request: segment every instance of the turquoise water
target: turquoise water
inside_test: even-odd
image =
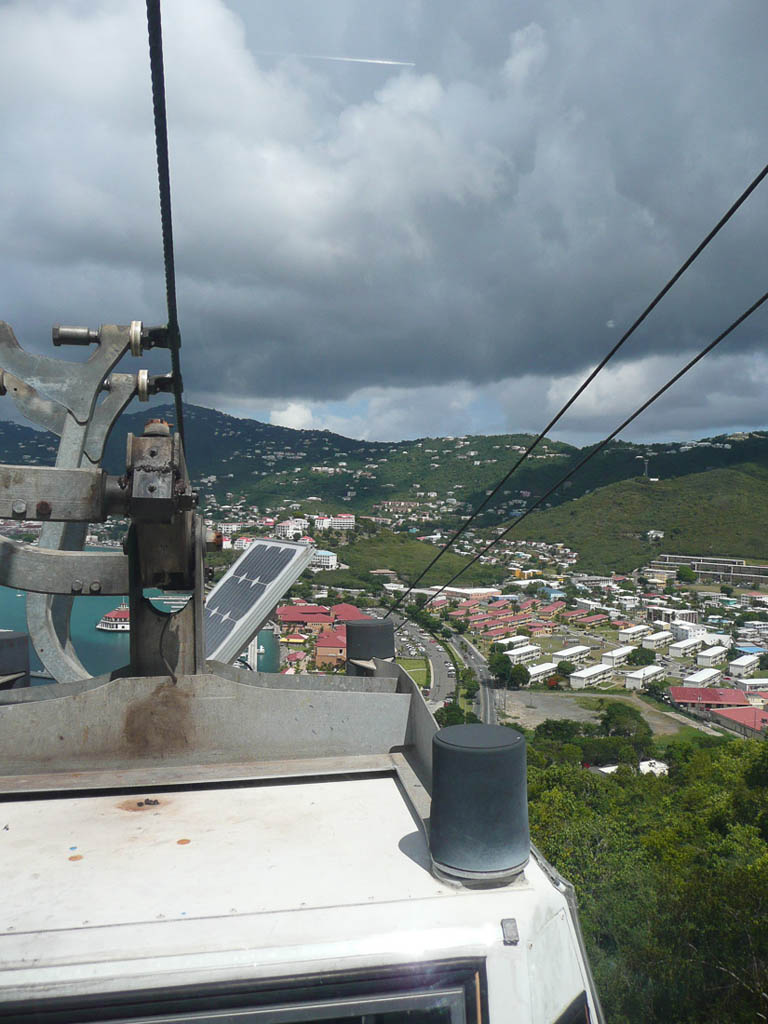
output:
[[[105,633],[96,629],[96,624],[105,613],[119,605],[120,597],[80,597],[75,600],[71,620],[71,633],[74,645],[83,664],[93,675],[103,674],[127,664],[129,660],[129,633]],[[27,632],[26,615],[26,594],[0,586],[0,628]],[[34,671],[42,671],[42,666],[30,642],[30,668]]]

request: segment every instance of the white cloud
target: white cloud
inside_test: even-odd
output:
[[[295,429],[306,429],[315,426],[312,409],[307,405],[297,402],[293,402],[282,408],[272,409],[269,415],[269,423]]]
[[[694,20],[684,4],[585,1],[577,11],[554,0],[466,4],[445,0],[377,7],[339,0],[330,9],[306,0],[280,7],[259,0],[166,0],[163,7],[174,215],[185,380],[191,399],[296,425],[325,425],[364,437],[536,428],[606,347],[606,327],[624,330],[761,165],[768,138],[761,107],[768,8],[761,0],[702,0]],[[143,6],[113,0],[16,1],[0,6],[0,125],[5,145],[0,170],[0,228],[5,246],[0,311],[25,343],[40,347],[54,322],[162,321],[165,313]],[[764,286],[766,196],[759,190],[703,259],[684,278],[626,350],[628,356],[589,391],[562,429],[594,435],[672,364],[664,353],[692,351],[748,305]],[[762,330],[750,323],[733,339],[707,387],[682,387],[652,420],[690,430],[726,422],[765,423],[760,403],[744,394],[761,373]],[[417,62],[413,70],[268,58],[260,50],[393,56]]]

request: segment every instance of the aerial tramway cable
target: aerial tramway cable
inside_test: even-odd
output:
[[[183,385],[180,363],[181,336],[178,322],[171,203],[167,121],[166,111],[160,0],[146,0],[155,135],[160,203],[168,321],[168,338],[171,355],[174,400],[178,431],[184,445],[184,431],[182,401]]]
[[[622,336],[584,380],[557,413],[535,438],[500,481],[475,509],[465,522],[460,526],[410,585],[393,606],[388,615],[402,604],[410,593],[488,505],[512,476],[615,355],[715,237],[768,174],[767,163],[701,242]]]
[[[695,356],[593,449],[565,474],[519,517],[515,520],[500,534],[492,540],[433,595],[429,599],[428,603],[433,600],[505,537],[601,451],[622,431],[647,409],[671,387],[764,304],[768,299],[768,290],[720,334]],[[391,611],[396,610],[394,605]]]

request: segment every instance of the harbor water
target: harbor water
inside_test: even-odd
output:
[[[129,632],[104,632],[96,629],[96,625],[104,614],[119,605],[121,599],[117,597],[80,597],[75,600],[71,620],[71,632],[73,643],[82,663],[91,674],[98,675],[112,671],[128,663],[129,657]],[[26,593],[0,586],[0,628],[28,632],[26,620]],[[42,671],[43,668],[30,642],[30,671]],[[33,682],[45,682],[36,678]]]

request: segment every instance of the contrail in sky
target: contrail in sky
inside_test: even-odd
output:
[[[395,60],[321,55],[314,55],[295,53],[285,53],[270,51],[256,50],[255,53],[266,55],[281,57],[295,57],[301,59],[321,60],[383,65],[410,67],[414,67],[416,63]]]

